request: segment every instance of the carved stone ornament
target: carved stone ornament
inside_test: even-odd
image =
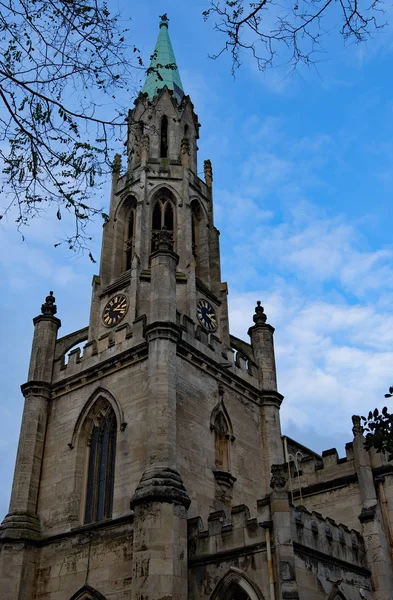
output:
[[[181,141],[181,153],[184,154],[190,155],[190,139],[187,137],[183,137]]]
[[[359,415],[353,415],[352,418],[353,426],[352,430],[355,437],[361,435],[363,435],[364,430],[361,424],[361,420]]]
[[[286,479],[284,471],[284,464],[273,464],[271,468],[272,478],[271,476],[270,487],[273,489],[283,489],[286,483]]]
[[[261,305],[261,301],[257,301],[257,305],[255,309],[255,313],[253,317],[253,320],[256,325],[263,325],[266,323],[267,317],[265,313],[264,314],[264,309]]]
[[[50,291],[48,296],[46,298],[45,302],[41,307],[41,311],[42,315],[47,316],[53,316],[57,313],[57,308],[55,304],[55,298],[53,295],[53,291]]]
[[[120,154],[115,154],[112,165],[112,173],[117,174],[119,174],[121,170],[122,163],[121,156]]]
[[[173,251],[173,232],[169,231],[164,227],[163,229],[157,232],[154,232],[153,236],[156,243],[156,251]]]
[[[209,187],[211,187],[213,179],[212,168],[211,161],[209,160],[205,160],[204,163],[204,174],[206,185]]]

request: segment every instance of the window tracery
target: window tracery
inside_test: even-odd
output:
[[[157,248],[157,243],[158,235],[161,230],[165,229],[173,234],[174,230],[174,224],[175,218],[173,206],[170,198],[166,195],[162,195],[157,200],[154,206],[152,214],[152,234],[151,251],[154,252]]]

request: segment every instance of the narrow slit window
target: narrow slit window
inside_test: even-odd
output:
[[[161,120],[161,137],[160,154],[161,158],[167,158],[168,154],[168,120],[166,116],[164,115]]]
[[[125,265],[125,270],[129,270],[131,268],[133,251],[134,242],[135,222],[135,210],[136,209],[132,208],[129,217],[127,227],[126,239],[125,246],[125,254],[126,258]]]

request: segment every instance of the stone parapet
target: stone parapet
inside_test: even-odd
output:
[[[201,517],[195,517],[188,520],[189,561],[205,561],[214,556],[218,557],[228,554],[240,553],[254,549],[265,550],[266,546],[266,538],[264,529],[259,526],[257,517],[250,517],[249,507],[243,504],[232,507],[230,515],[227,517],[224,511],[215,511],[208,516],[206,529]]]
[[[325,518],[319,513],[315,511],[310,512],[302,506],[298,506],[295,508],[291,507],[291,530],[294,543],[302,544],[308,548],[343,561],[347,562],[359,567],[366,567],[366,559],[364,541],[362,535],[357,531],[349,528],[343,524],[337,524],[332,518]]]

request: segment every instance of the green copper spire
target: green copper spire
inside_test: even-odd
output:
[[[180,102],[184,94],[184,92],[180,76],[169,35],[168,30],[168,16],[165,14],[160,17],[160,29],[157,41],[144,86],[142,91],[147,94],[150,101],[156,96],[158,91],[166,85],[169,89],[173,91],[175,97]]]

